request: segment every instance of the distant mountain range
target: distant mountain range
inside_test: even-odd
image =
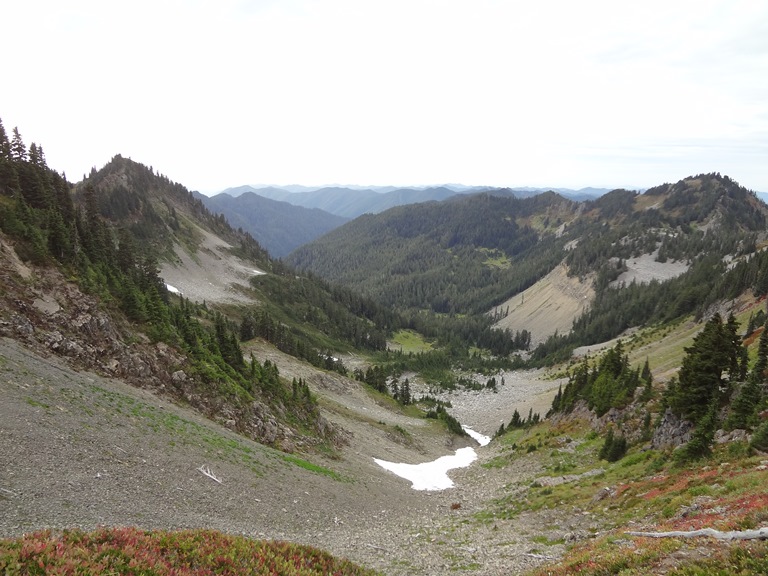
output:
[[[237,197],[249,192],[270,199],[308,208],[316,208],[351,220],[363,214],[376,214],[396,206],[433,201],[441,201],[456,195],[464,195],[482,192],[503,196],[527,197],[551,190],[557,192],[564,197],[578,201],[594,199],[610,191],[602,188],[585,188],[578,190],[559,188],[541,188],[529,187],[503,188],[484,186],[468,186],[453,184],[431,187],[411,187],[399,188],[390,186],[380,187],[333,186],[313,188],[295,185],[282,187],[267,186],[257,187],[248,185],[225,189],[221,194]]]
[[[364,214],[377,214],[398,206],[443,201],[453,197],[484,193],[495,196],[525,198],[538,195],[551,189],[530,187],[502,188],[449,184],[444,186],[403,188],[388,186],[379,187],[337,186],[314,188],[297,185],[281,187],[256,187],[248,185],[230,188],[212,197],[196,194],[206,207],[214,213],[223,214],[230,224],[249,233],[274,257],[283,258],[299,247],[311,242],[343,224]],[[562,196],[575,201],[591,200],[606,194],[610,190],[599,188],[585,188],[577,190],[557,188],[556,192]]]
[[[282,258],[300,246],[310,242],[347,222],[348,218],[315,208],[309,208],[275,200],[247,191],[235,197],[227,193],[222,193],[210,198],[200,195],[198,197],[210,211],[224,215],[233,228],[239,228],[250,234],[275,258]]]

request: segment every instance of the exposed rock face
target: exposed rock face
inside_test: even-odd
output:
[[[714,441],[719,444],[738,441],[748,442],[751,440],[751,436],[746,429],[736,429],[731,431],[727,431],[720,429],[715,432]]]
[[[651,443],[652,448],[659,449],[674,448],[688,442],[691,438],[694,428],[691,422],[682,419],[672,413],[668,408],[663,416],[660,424],[655,431]]]
[[[210,386],[191,376],[186,357],[175,349],[163,343],[153,344],[122,321],[106,312],[95,297],[82,293],[78,286],[53,269],[26,268],[30,274],[25,278],[13,272],[15,268],[8,260],[16,252],[0,238],[0,270],[5,270],[0,279],[0,335],[21,341],[41,354],[53,354],[67,358],[72,366],[122,378],[131,384],[189,404],[203,414],[259,441],[289,451],[307,443],[305,439],[298,438],[292,429],[284,424],[268,405],[258,401],[246,403],[239,398],[210,395]],[[336,431],[330,423],[319,417],[317,433],[324,438],[334,440]]]

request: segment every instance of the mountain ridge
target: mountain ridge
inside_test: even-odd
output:
[[[574,190],[565,188],[468,186],[451,184],[433,186],[417,187],[396,187],[392,186],[370,187],[331,186],[311,187],[278,187],[274,186],[260,187],[247,185],[226,189],[220,193],[236,197],[248,192],[274,200],[281,201],[308,208],[319,208],[327,212],[351,219],[366,213],[377,213],[396,206],[437,200],[441,201],[456,195],[473,194],[483,192],[502,195],[514,194],[519,197],[524,197],[552,191],[572,199],[579,200],[592,199],[610,191],[602,188],[585,188]]]
[[[248,191],[236,196],[222,193],[212,197],[202,197],[202,201],[209,210],[224,215],[230,225],[250,233],[273,257],[282,258],[300,246],[311,241],[348,221],[345,217],[335,215],[318,208],[307,208],[282,201],[273,200]]]

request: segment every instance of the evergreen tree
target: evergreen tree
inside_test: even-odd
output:
[[[730,412],[725,424],[726,428],[731,429],[744,429],[753,427],[757,422],[756,411],[761,402],[762,396],[761,386],[757,378],[753,375],[744,383],[731,403],[730,408]]]
[[[4,159],[9,161],[12,159],[11,146],[7,133],[2,123],[2,121],[0,118],[0,160]]]
[[[765,324],[759,339],[757,357],[756,362],[753,368],[752,377],[758,382],[764,382],[766,378],[766,370],[768,370],[768,324]]]
[[[757,450],[764,453],[768,451],[768,421],[761,424],[755,431],[750,442],[750,446],[753,450]]]
[[[703,458],[711,454],[711,448],[718,422],[717,416],[718,410],[718,403],[716,398],[713,398],[705,414],[699,420],[690,441],[681,448],[678,454],[678,458],[682,461],[688,461]]]
[[[23,162],[27,160],[27,151],[17,127],[13,128],[13,134],[10,145],[11,158],[15,161],[19,162]]]
[[[70,263],[74,258],[74,252],[72,239],[70,237],[70,230],[65,224],[59,211],[54,209],[49,209],[47,221],[48,235],[47,241],[49,253],[61,263]]]
[[[686,355],[683,360],[679,374],[676,392],[669,400],[673,412],[695,423],[704,417],[713,401],[717,403],[726,395],[730,382],[739,372],[738,364],[740,341],[733,331],[735,325],[730,322],[725,326],[719,314],[715,314],[693,341],[693,345],[685,349]],[[729,372],[729,381],[723,378],[725,372]]]
[[[136,249],[133,237],[126,229],[121,229],[118,233],[118,240],[117,259],[116,264],[122,273],[130,276],[136,273],[137,269]]]
[[[614,462],[619,460],[626,454],[627,448],[627,444],[626,440],[623,436],[617,437],[615,435],[612,427],[609,429],[602,447],[598,455],[599,459],[606,460],[609,462]]]
[[[400,388],[400,401],[403,405],[407,405],[411,404],[412,400],[409,380],[407,377],[402,384]]]
[[[0,156],[0,194],[11,196],[20,191],[21,187],[16,169],[12,161],[4,157]]]
[[[240,340],[244,342],[253,339],[257,334],[257,328],[256,321],[252,313],[249,310],[244,316],[240,326]]]

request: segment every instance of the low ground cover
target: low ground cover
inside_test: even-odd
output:
[[[259,575],[288,575],[301,576],[344,575],[373,576],[377,573],[313,548],[281,542],[252,540],[244,537],[228,535],[213,530],[194,530],[173,532],[140,530],[135,528],[105,528],[92,532],[73,530],[55,534],[50,531],[41,531],[16,539],[0,540],[0,573],[7,575],[56,574],[60,575],[133,574],[146,576]]]
[[[621,460],[611,464],[598,458],[602,440],[579,424],[553,426],[547,422],[527,429],[514,430],[500,438],[509,451],[487,465],[497,467],[512,465],[520,458],[540,458],[546,472],[529,484],[509,487],[508,496],[495,501],[479,515],[479,520],[490,521],[496,518],[510,518],[544,509],[567,509],[576,514],[587,514],[602,528],[570,548],[562,560],[532,572],[536,576],[575,574],[668,574],[683,575],[768,573],[768,541],[730,542],[706,537],[684,538],[656,538],[629,535],[628,532],[648,532],[691,531],[709,527],[722,532],[750,530],[768,526],[768,459],[763,455],[750,453],[746,444],[736,442],[716,447],[709,458],[684,465],[673,454],[636,446]]]

